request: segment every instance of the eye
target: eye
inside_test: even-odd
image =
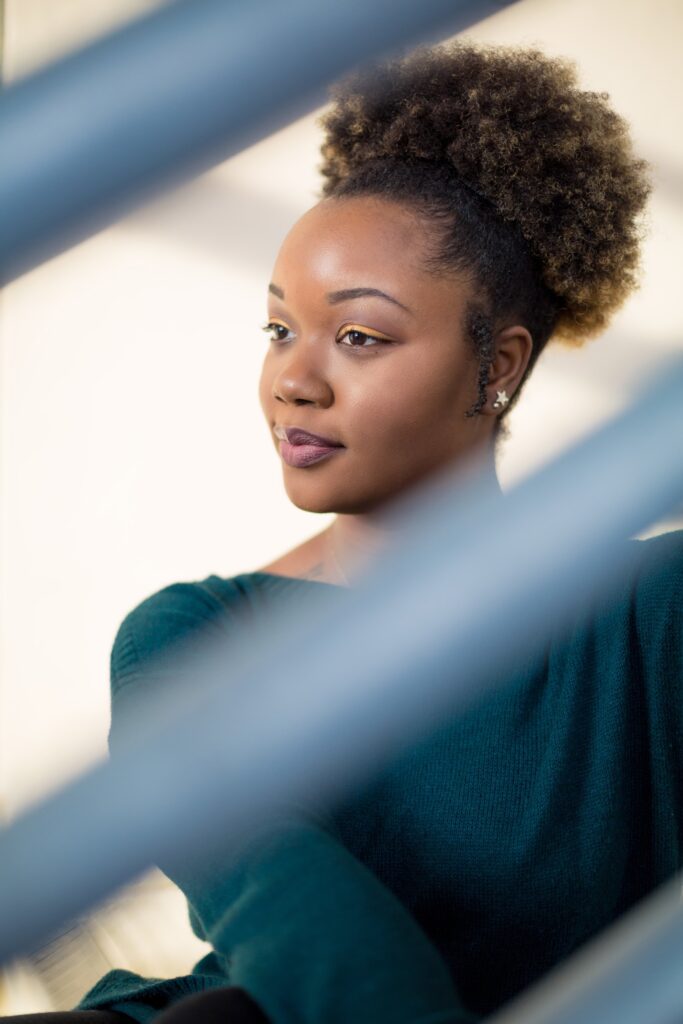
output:
[[[266,332],[271,332],[271,336],[274,329],[278,329],[283,330],[286,334],[288,329],[282,324],[275,322],[271,321],[264,325],[263,325],[261,329]],[[272,337],[272,335],[270,340],[278,342],[284,340],[281,336]]]
[[[359,348],[368,348],[379,347],[379,345],[390,343],[387,338],[386,341],[378,336],[372,335],[355,328],[347,328],[339,338],[347,337],[350,339],[354,336],[358,338],[371,340],[374,344],[368,345],[360,344],[358,346],[352,342],[344,347]]]
[[[393,344],[389,338],[383,338],[360,330],[354,327],[347,327],[337,340],[348,337],[350,341],[342,346],[353,349],[358,349],[377,348],[385,344]],[[284,342],[288,329],[285,325],[275,321],[271,321],[262,326],[262,330],[271,333],[271,340],[277,344]],[[278,330],[283,331],[285,335],[272,334]],[[368,340],[372,343],[368,345],[363,343],[362,339]],[[356,343],[359,339],[361,343]]]

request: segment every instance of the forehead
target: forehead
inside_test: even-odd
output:
[[[429,278],[421,264],[421,257],[425,250],[428,228],[413,211],[397,203],[373,197],[355,197],[346,199],[325,199],[310,209],[293,226],[282,243],[273,272],[275,282],[286,277],[293,288],[297,278],[305,279],[310,286],[339,287],[369,284],[378,287],[392,282],[406,288],[412,283],[427,283]]]

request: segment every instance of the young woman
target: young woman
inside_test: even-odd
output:
[[[154,658],[189,636],[237,630],[242,612],[252,614],[312,587],[352,586],[357,573],[392,538],[382,513],[394,497],[448,464],[474,459],[496,492],[495,452],[508,415],[545,345],[552,339],[577,346],[600,332],[637,283],[640,216],[649,193],[646,163],[633,155],[626,123],[607,105],[607,95],[578,89],[572,64],[537,51],[456,43],[431,47],[350,75],[337,85],[323,121],[322,196],[285,237],[268,286],[267,345],[258,394],[291,500],[299,509],[337,513],[333,525],[259,571],[170,586],[144,600],[121,624],[112,653],[112,753],[116,755],[119,720],[129,698],[174,670],[172,656],[153,668]],[[681,867],[683,715],[683,530],[642,542],[643,557],[616,599],[592,602],[530,661],[512,666],[503,686],[388,764],[376,778],[326,814],[293,813],[237,857],[160,865],[188,897],[191,925],[213,948],[186,977],[150,980],[120,969],[108,973],[62,1020],[209,1021],[315,1024],[458,1024],[481,1020],[537,980]]]

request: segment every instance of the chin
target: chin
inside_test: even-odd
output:
[[[287,490],[287,496],[291,503],[302,511],[321,514],[328,513],[334,513],[339,512],[338,503],[328,499],[322,498],[308,498],[300,494],[294,494]]]
[[[381,499],[377,496],[359,495],[355,496],[348,493],[338,493],[334,494],[330,491],[326,494],[315,495],[302,493],[305,488],[286,487],[287,496],[293,505],[303,511],[321,514],[326,513],[352,515],[368,514],[375,511],[385,503],[386,499]]]

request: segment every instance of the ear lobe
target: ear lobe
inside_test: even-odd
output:
[[[489,394],[494,402],[498,392],[505,392],[508,399],[512,398],[523,377],[533,350],[533,342],[529,331],[521,325],[514,325],[500,331],[495,340],[495,356],[491,366],[489,377]]]

